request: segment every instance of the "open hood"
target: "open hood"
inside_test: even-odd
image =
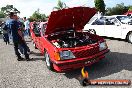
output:
[[[71,28],[72,28],[76,31],[81,31],[83,28],[92,17],[96,12],[96,9],[87,7],[73,7],[75,8],[71,8],[55,11],[51,12],[51,14],[49,18],[45,34],[49,34],[61,31],[65,31]]]

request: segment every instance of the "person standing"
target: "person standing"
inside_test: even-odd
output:
[[[28,19],[27,20],[25,16],[24,18],[24,22],[25,28],[25,35],[30,36],[30,23]]]
[[[20,61],[24,59],[20,56],[19,49],[19,45],[23,47],[24,51],[24,54],[27,61],[31,60],[29,58],[28,52],[27,54],[27,49],[26,44],[23,37],[21,37],[19,30],[20,30],[19,23],[16,19],[17,15],[16,15],[12,12],[11,11],[9,15],[10,19],[6,21],[6,24],[9,30],[11,31],[13,42],[15,53],[17,57],[17,60]]]
[[[15,16],[15,20],[18,22],[19,26],[18,32],[20,36],[21,37],[24,44],[23,45],[19,45],[19,49],[22,56],[24,53],[24,51],[23,46],[24,48],[27,47],[27,51],[29,55],[30,51],[30,50],[25,41],[23,32],[24,28],[23,25],[24,25],[20,20],[18,16]]]
[[[8,29],[6,25],[5,24],[4,22],[3,33],[3,39],[5,43],[6,41],[6,45],[9,44],[10,44],[8,32]]]

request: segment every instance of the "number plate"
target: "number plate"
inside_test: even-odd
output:
[[[85,64],[90,64],[96,62],[96,59],[91,59],[87,61],[86,60]]]

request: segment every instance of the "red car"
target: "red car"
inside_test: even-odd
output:
[[[53,11],[50,16],[48,22],[42,23],[39,25],[36,23],[31,23],[31,34],[35,47],[38,48],[43,55],[45,60],[46,60],[46,64],[49,70],[53,69],[59,72],[75,69],[85,66],[87,66],[99,61],[101,59],[105,57],[104,55],[109,51],[107,45],[105,41],[102,37],[95,35],[91,34],[88,32],[83,32],[83,28],[84,26],[96,12],[97,11],[93,8],[85,7],[73,7],[75,8],[70,8],[57,11]]]
[[[129,12],[124,13],[124,15],[132,16],[132,11],[127,11]]]

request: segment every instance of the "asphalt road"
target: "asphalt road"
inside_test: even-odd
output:
[[[33,60],[31,61],[17,61],[14,53],[13,46],[11,45],[6,45],[3,41],[1,35],[0,36],[0,88],[83,88],[80,84],[78,80],[78,76],[79,77],[81,73],[80,72],[81,69],[79,69],[72,71],[64,73],[58,73],[50,71],[47,69],[45,61],[43,61],[43,58],[37,49],[35,49],[30,41],[27,41],[28,45],[30,48],[32,52],[33,53],[29,56],[33,58]],[[89,74],[90,79],[130,79],[132,82],[132,44],[128,43],[123,40],[108,39],[108,37],[106,40],[110,51],[107,55],[106,53],[106,58],[105,58],[97,63],[96,63],[93,65],[86,68],[89,73]],[[113,87],[120,88],[132,88],[132,84],[131,86],[88,86],[85,88],[115,88]]]

